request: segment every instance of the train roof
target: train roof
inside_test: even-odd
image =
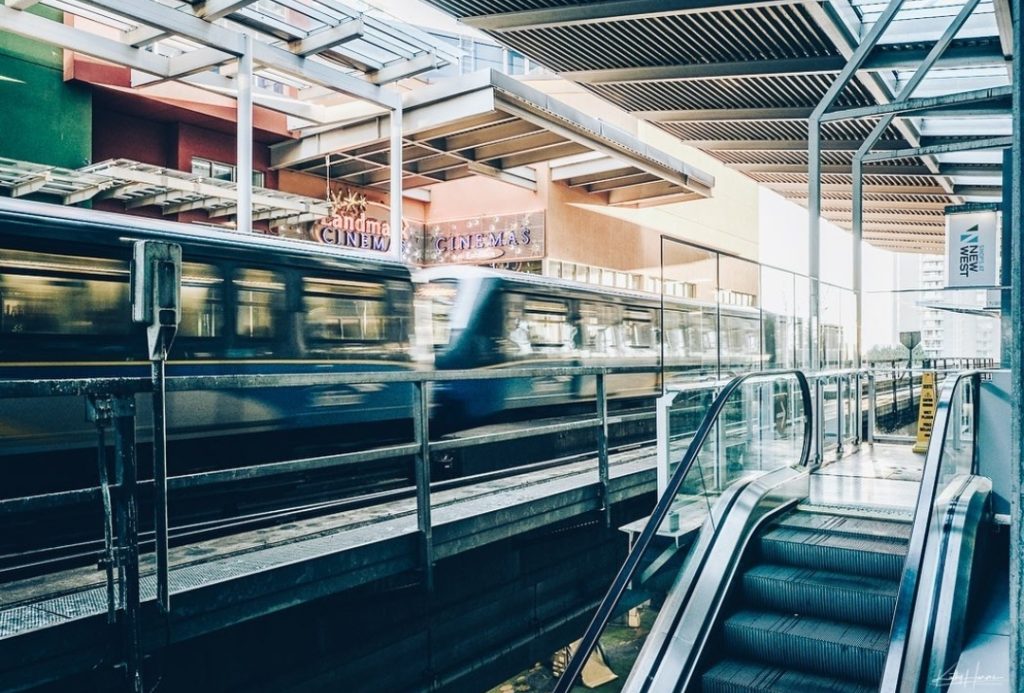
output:
[[[67,228],[73,240],[89,240],[82,235],[83,228],[102,232],[106,237],[94,239],[109,242],[118,237],[127,241],[133,238],[151,238],[240,251],[250,254],[264,252],[270,257],[283,253],[291,257],[328,263],[335,268],[355,270],[375,269],[398,275],[408,275],[410,269],[406,264],[389,258],[371,258],[329,246],[259,234],[225,230],[204,226],[43,203],[0,198],[0,230],[10,225],[34,225],[45,224],[49,228]]]
[[[548,288],[602,296],[606,297],[611,296],[627,301],[660,304],[662,297],[657,294],[606,287],[581,282],[477,266],[461,265],[447,265],[413,271],[413,281],[423,282],[443,279],[492,278],[524,286]],[[716,303],[666,296],[665,302],[672,305],[689,306],[716,307]],[[733,311],[749,311],[758,312],[757,308],[725,305],[721,307]]]

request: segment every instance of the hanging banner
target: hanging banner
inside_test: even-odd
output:
[[[992,211],[947,215],[947,287],[967,287],[994,286],[997,282],[997,213]]]

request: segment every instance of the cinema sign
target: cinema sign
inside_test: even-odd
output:
[[[543,211],[535,212],[475,217],[426,225],[424,244],[424,264],[473,264],[515,262],[539,259],[545,257],[545,215]]]

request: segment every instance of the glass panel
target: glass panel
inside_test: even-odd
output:
[[[671,239],[662,239],[662,261],[660,283],[662,290],[663,323],[662,358],[665,383],[719,378],[719,326],[717,301],[718,293],[718,257],[716,253]]]
[[[191,161],[191,171],[193,175],[207,177],[211,177],[211,161],[193,157]]]
[[[800,462],[806,419],[798,382],[794,376],[755,376],[735,389],[724,403],[718,422],[710,431],[689,469],[684,472],[678,469],[716,395],[714,388],[694,383],[680,385],[669,413],[671,484],[659,500],[659,509],[665,510],[646,546],[635,545],[637,567],[620,598],[601,607],[611,613],[594,634],[616,672],[629,672],[641,649],[651,626],[679,576],[687,556],[700,531],[712,531],[709,522],[710,510],[726,488],[737,481]],[[648,518],[625,526],[635,544],[655,519]]]
[[[235,178],[235,170],[233,166],[216,162],[211,162],[211,177],[215,179],[227,181],[233,181]]]
[[[761,273],[761,281],[763,348],[767,368],[789,369],[795,367],[795,352],[797,347],[795,333],[796,301],[794,293],[794,275],[786,271],[762,266]]]

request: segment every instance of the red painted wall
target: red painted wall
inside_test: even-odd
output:
[[[236,162],[236,141],[233,135],[184,123],[154,121],[113,110],[100,108],[93,111],[93,162],[123,158],[186,172],[191,171],[191,160],[193,156],[230,164]],[[256,142],[253,147],[254,170],[264,171],[265,187],[277,189],[278,173],[270,169],[270,152],[268,146]],[[209,220],[204,211],[193,211],[175,215],[162,215],[156,206],[126,211],[142,216],[187,222]],[[116,200],[100,200],[93,205],[96,209],[125,212],[123,203]],[[267,224],[258,222],[256,227],[267,231]]]

